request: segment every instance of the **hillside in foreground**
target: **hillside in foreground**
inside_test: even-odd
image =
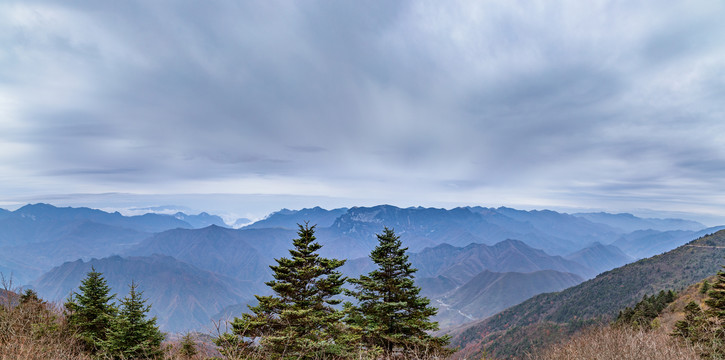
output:
[[[593,279],[560,292],[541,294],[484,320],[463,326],[449,331],[452,336],[452,345],[462,349],[453,357],[462,359],[480,356],[484,353],[504,358],[515,358],[524,356],[529,351],[569,336],[588,322],[601,321],[610,321],[620,309],[634,304],[646,294],[652,294],[664,289],[681,289],[717,272],[723,263],[725,255],[725,230],[700,238],[666,253],[638,261],[604,273]]]
[[[713,348],[707,344],[708,336],[696,337],[705,341],[696,344],[683,338],[678,329],[678,323],[687,319],[689,302],[693,302],[702,308],[707,308],[706,301],[710,296],[708,291],[717,280],[717,276],[711,276],[676,293],[673,300],[663,291],[656,296],[653,294],[642,300],[633,308],[624,309],[614,323],[591,327],[563,342],[555,344],[540,351],[534,351],[529,360],[582,360],[597,359],[601,360],[642,359],[665,359],[694,360],[712,358],[719,358],[712,352]]]

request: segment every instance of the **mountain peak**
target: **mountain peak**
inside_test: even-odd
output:
[[[234,230],[224,227],[214,224],[212,224],[202,228],[200,229],[206,232],[212,232],[216,233],[217,232],[234,231]]]
[[[28,204],[23,206],[14,212],[20,214],[37,215],[45,215],[49,213],[54,212],[61,209],[49,204],[43,203],[36,203],[34,204]],[[64,208],[67,209],[72,209],[70,208]]]
[[[494,244],[494,246],[499,245],[512,245],[518,247],[529,247],[527,244],[520,240],[514,239],[509,239],[511,238],[504,240],[496,244]]]

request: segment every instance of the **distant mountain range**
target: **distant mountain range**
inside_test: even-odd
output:
[[[182,212],[178,212],[172,216],[177,219],[182,220],[190,225],[194,228],[202,228],[214,225],[215,226],[228,227],[221,217],[215,215],[211,215],[205,212],[202,212],[196,215],[188,215]]]
[[[159,325],[166,331],[182,332],[211,326],[212,317],[227,306],[251,300],[258,289],[252,284],[227,277],[197,268],[168,256],[154,255],[139,257],[126,257],[114,256],[85,262],[81,260],[66,263],[49,271],[33,283],[37,291],[46,300],[64,302],[72,291],[77,291],[81,281],[92,268],[102,273],[107,282],[119,299],[127,295],[130,282],[135,281],[152,306],[150,315],[157,316]]]
[[[604,245],[598,242],[596,242],[590,246],[566,256],[564,257],[571,261],[581,264],[587,264],[594,272],[596,274],[627,264],[635,260],[634,258],[626,254],[616,246],[612,245]]]
[[[64,262],[80,259],[87,259],[120,253],[152,234],[126,228],[83,220],[69,222],[56,229],[50,231],[37,241],[2,247],[0,254],[0,263],[4,263],[13,268],[13,275],[22,282],[27,282],[53,267]]]
[[[486,317],[542,292],[557,291],[577,284],[594,275],[594,270],[559,256],[552,256],[516,240],[506,240],[491,246],[480,244],[471,244],[463,248],[452,247],[446,244],[411,254],[410,261],[419,271],[417,275],[420,286],[429,286],[428,292],[441,310],[436,319],[442,327],[457,325]]]
[[[518,272],[509,272],[501,273],[484,270],[466,283],[447,295],[437,299],[439,307],[439,314],[434,318],[443,328],[485,318],[538,294],[555,291],[559,291],[581,283],[584,279],[574,274],[550,270],[544,270],[524,273]]]
[[[155,233],[177,228],[195,228],[191,224],[172,215],[149,214],[134,216],[124,216],[119,213],[109,213],[99,210],[84,208],[61,208],[46,204],[34,204],[24,206],[12,212],[4,210],[0,215],[0,267],[7,276],[11,273],[18,283],[27,283],[52,267],[67,261],[120,254],[135,244]],[[194,222],[200,221],[198,216],[184,216]]]
[[[624,234],[612,244],[636,259],[644,258],[663,253],[683,244],[692,239],[716,232],[725,228],[725,226],[717,226],[696,231],[692,230],[671,230],[667,231],[647,230],[638,230],[628,234]]]
[[[320,208],[278,211],[257,222],[238,229],[227,227],[219,216],[203,213],[191,216],[183,213],[128,216],[85,208],[60,208],[45,204],[34,204],[12,211],[0,210],[0,270],[6,277],[11,273],[16,284],[33,284],[54,299],[76,286],[89,266],[106,266],[119,286],[134,278],[154,285],[146,295],[151,296],[166,329],[192,329],[217,314],[244,309],[243,304],[253,301],[252,295],[269,291],[262,283],[271,277],[269,266],[277,258],[287,255],[299,223],[315,225],[323,256],[348,260],[343,270],[350,277],[373,270],[368,255],[377,243],[376,235],[386,227],[392,228],[409,249],[410,260],[418,269],[416,281],[425,295],[441,306],[440,322],[452,325],[484,317],[542,291],[555,291],[654,252],[665,252],[715,228],[706,229],[699,223],[675,219],[642,219],[626,214],[567,214],[550,211],[524,211],[508,208],[463,207],[450,210],[418,207],[402,208],[386,205],[327,210]],[[220,300],[205,307],[202,298],[220,291]],[[184,279],[196,279],[193,287],[180,286]],[[511,294],[496,293],[515,283]],[[141,268],[151,271],[144,275],[134,271]],[[185,311],[198,305],[193,316]]]
[[[176,228],[192,228],[191,224],[168,215],[149,214],[134,216],[124,216],[117,212],[109,213],[99,210],[84,208],[60,208],[45,204],[35,204],[24,206],[12,212],[6,214],[0,218],[0,228],[4,230],[0,235],[0,246],[17,245],[24,243],[42,241],[51,239],[57,232],[69,223],[90,222],[123,228],[132,229],[139,232],[154,233]]]
[[[593,270],[576,262],[557,256],[548,255],[541,250],[535,249],[518,240],[505,240],[493,245],[477,244],[470,244],[465,247],[457,247],[447,244],[443,244],[430,248],[426,248],[419,252],[410,254],[409,259],[413,266],[418,269],[415,276],[420,279],[432,277],[443,276],[451,280],[455,284],[462,285],[482,271],[487,270],[499,272],[530,272],[542,270],[553,270],[576,273],[583,277],[591,277],[596,275]],[[368,257],[350,260],[343,268],[344,273],[355,276],[374,270],[374,265]]]
[[[307,222],[311,225],[316,225],[321,228],[328,227],[332,225],[336,219],[346,213],[349,209],[345,208],[341,208],[330,210],[323,209],[318,207],[296,210],[283,209],[273,213],[263,219],[248,225],[247,228],[254,228],[258,229],[265,228],[280,228],[293,230],[297,230],[297,224],[304,224]]]
[[[256,229],[234,230],[212,225],[202,229],[178,229],[166,231],[152,236],[135,245],[124,253],[128,255],[162,254],[170,256],[201,268],[238,279],[260,282],[271,280],[271,272],[268,265],[273,263],[275,257],[288,256],[287,250],[291,245],[291,239],[296,235],[294,231],[276,228],[260,230]]]
[[[320,238],[328,238],[328,252],[346,255],[341,257],[356,258],[348,253],[350,244],[361,245],[368,251],[376,244],[375,234],[380,232],[383,226],[394,228],[411,251],[419,251],[425,248],[445,243],[457,246],[465,246],[471,243],[493,244],[508,239],[522,240],[533,247],[542,249],[552,254],[564,255],[596,241],[609,243],[617,239],[623,232],[603,224],[591,222],[582,218],[551,211],[523,211],[507,208],[497,208],[467,207],[448,210],[444,209],[414,207],[405,209],[387,205],[370,207],[355,207],[347,209],[326,210],[319,208],[297,210],[285,210],[272,214],[267,218],[245,228],[280,228],[296,230],[297,225],[307,221],[311,224],[317,224]]]
[[[663,231],[682,230],[697,231],[706,227],[702,224],[694,221],[688,220],[668,218],[669,219],[647,218],[640,218],[628,213],[611,214],[609,213],[600,212],[596,213],[575,213],[574,216],[583,218],[596,223],[605,224],[613,228],[619,229],[623,232],[631,232],[639,230],[650,230]]]
[[[494,245],[472,244],[462,248],[444,244],[415,253],[410,254],[409,260],[416,269],[416,284],[422,288],[423,294],[433,300],[433,304],[439,307],[440,313],[435,319],[443,327],[462,324],[488,316],[542,292],[561,290],[584,281],[584,277],[595,276],[594,270],[560,256],[552,256],[516,240],[505,240]],[[374,269],[374,265],[368,257],[349,261],[341,270],[348,276],[358,276]],[[509,286],[512,293],[498,293]],[[494,277],[502,282],[494,281]]]
[[[585,278],[596,275],[592,269],[559,256],[548,255],[544,251],[533,248],[518,240],[506,240],[490,246],[482,244],[471,244],[462,248],[452,247],[445,244],[432,248],[425,249],[419,253],[411,254],[411,262],[420,268],[419,277],[443,275],[460,283],[466,282],[482,271],[487,270],[498,272],[531,272],[543,270],[554,270],[575,273]]]
[[[455,358],[470,358],[480,356],[484,350],[490,355],[509,358],[522,357],[526,351],[556,339],[558,334],[574,331],[588,320],[611,320],[624,306],[631,306],[645,295],[671,289],[678,290],[714,274],[721,269],[725,255],[725,229],[716,233],[697,239],[668,252],[632,263],[601,274],[593,279],[559,292],[541,294],[486,319],[448,330],[453,336],[452,344],[463,349]]]

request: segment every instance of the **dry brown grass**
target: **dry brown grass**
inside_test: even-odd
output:
[[[648,332],[640,331],[625,327],[601,327],[589,331],[565,343],[554,346],[540,354],[529,358],[533,360],[615,360],[671,359],[686,360],[699,360],[700,358],[697,353],[692,347],[679,343],[669,335],[667,331],[661,328]]]
[[[19,359],[38,360],[56,359],[61,360],[90,360],[91,358],[82,352],[82,347],[69,330],[58,306],[42,302],[30,302],[23,304],[18,303],[18,295],[11,292],[4,292],[0,306],[0,360],[15,360]]]
[[[34,302],[19,304],[19,295],[12,292],[1,292],[0,297],[0,360],[91,360],[95,358],[84,352],[83,347],[67,324],[60,306],[43,302]],[[208,344],[198,341],[196,346],[197,352],[194,356],[185,356],[180,350],[180,346],[178,341],[165,342],[163,360],[200,360],[213,358],[217,353]],[[106,359],[101,354],[100,359]]]
[[[162,347],[164,348],[164,360],[193,360],[216,359],[221,359],[221,355],[217,349],[217,346],[212,342],[213,338],[210,336],[198,333],[189,333],[185,334],[171,334],[164,343]],[[192,355],[185,353],[183,346],[184,336],[189,336],[192,341],[193,341],[195,353]]]

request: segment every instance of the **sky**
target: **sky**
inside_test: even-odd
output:
[[[576,211],[599,210],[640,214],[677,214],[714,225],[725,221],[725,1],[717,1],[145,1],[4,1],[0,2],[0,207],[11,208],[34,202],[113,209],[168,205],[255,218],[281,208],[366,206],[380,204],[445,207],[473,205]]]

